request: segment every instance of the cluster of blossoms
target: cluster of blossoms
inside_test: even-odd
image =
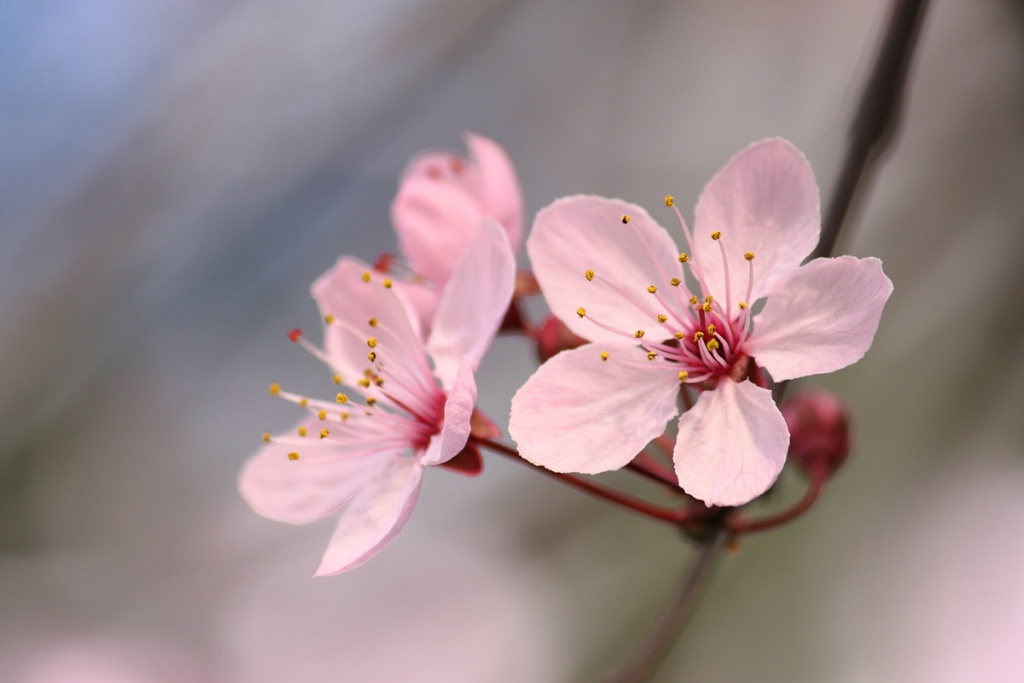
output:
[[[625,467],[678,416],[672,457],[678,489],[709,506],[740,506],[761,495],[777,480],[790,446],[790,428],[772,398],[769,382],[835,371],[857,361],[869,349],[892,286],[876,258],[821,258],[801,265],[816,245],[820,231],[819,192],[807,159],[786,140],[768,139],[741,150],[706,186],[697,204],[692,233],[668,196],[687,246],[683,252],[643,208],[620,200],[581,195],[560,199],[538,213],[526,245],[533,272],[554,316],[571,331],[564,349],[546,360],[512,399],[509,430],[522,458],[555,472],[592,474]],[[296,331],[292,336],[328,364],[342,390],[331,403],[272,388],[272,392],[302,406],[310,414],[286,435],[272,436],[241,472],[241,493],[258,513],[284,522],[303,523],[341,512],[340,521],[317,574],[332,574],[355,567],[373,555],[399,530],[411,511],[426,465],[442,465],[472,473],[481,469],[475,445],[499,434],[491,422],[475,411],[475,371],[513,300],[516,249],[522,234],[522,198],[517,177],[503,150],[489,139],[469,136],[470,159],[433,153],[415,159],[403,178],[391,213],[412,278],[399,280],[347,257],[313,284],[313,294],[325,319],[325,349],[314,348]]]

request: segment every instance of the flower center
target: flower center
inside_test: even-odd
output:
[[[708,282],[696,261],[685,252],[679,254],[678,261],[688,268],[697,286],[692,291],[685,279],[671,275],[661,266],[645,236],[639,229],[633,228],[637,240],[648,253],[657,270],[655,283],[649,284],[642,292],[628,291],[591,269],[584,271],[586,282],[598,281],[631,302],[652,320],[651,326],[634,330],[621,330],[596,319],[581,307],[575,312],[601,329],[635,341],[646,353],[648,363],[668,363],[683,383],[697,384],[729,374],[746,358],[742,348],[751,330],[751,314],[748,302],[754,286],[753,252],[744,253],[748,274],[745,298],[733,303],[729,271],[729,260],[719,231],[713,232],[710,237],[720,246],[724,287],[724,300],[715,297],[709,290]],[[682,226],[688,246],[692,251],[693,239],[678,210],[674,209]],[[620,219],[624,225],[630,226],[630,217],[626,214]],[[674,203],[669,195],[665,205],[674,208]],[[601,359],[608,360],[609,352],[601,351]],[[643,365],[642,361],[623,361]]]

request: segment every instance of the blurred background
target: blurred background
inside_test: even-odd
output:
[[[660,198],[671,192],[687,217],[704,183],[736,150],[764,136],[786,136],[807,154],[827,200],[845,148],[846,132],[888,11],[886,2],[414,0],[280,2],[229,0],[7,0],[0,9],[0,681],[19,683],[79,682],[596,681],[626,660],[658,613],[693,553],[672,530],[585,496],[493,455],[478,480],[430,471],[415,515],[403,533],[374,561],[341,577],[311,580],[334,522],[296,528],[264,520],[247,509],[235,490],[236,473],[265,430],[284,429],[297,418],[292,408],[266,395],[271,380],[313,392],[325,385],[322,366],[286,341],[291,327],[319,328],[308,285],[344,252],[371,259],[396,246],[387,211],[405,162],[424,148],[462,149],[463,131],[476,131],[503,143],[519,170],[530,214],[568,192],[602,193],[642,203],[669,226]],[[896,287],[872,350],[858,366],[808,382],[838,391],[853,407],[855,452],[812,513],[786,528],[751,538],[721,562],[708,594],[654,681],[1024,681],[1024,306],[1024,4],[1008,0],[935,0],[923,26],[900,133],[840,241],[839,251],[880,257]],[[504,338],[493,347],[479,378],[482,408],[504,425],[510,396],[536,366],[528,343]],[[800,479],[787,473],[780,482],[781,501],[800,495]]]

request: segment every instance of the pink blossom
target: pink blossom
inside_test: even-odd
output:
[[[428,152],[415,157],[404,173],[391,208],[392,219],[405,260],[417,277],[414,281],[396,280],[398,293],[414,313],[424,333],[428,334],[440,290],[449,279],[470,238],[483,218],[492,217],[505,229],[513,254],[518,252],[523,232],[523,197],[515,169],[503,148],[491,139],[471,133],[466,135],[469,158],[446,152]]]
[[[835,371],[860,359],[871,344],[892,287],[878,259],[845,256],[802,263],[818,241],[820,230],[819,192],[808,162],[790,142],[771,138],[742,149],[706,186],[696,206],[695,229],[691,234],[676,209],[690,253],[680,252],[667,232],[640,207],[620,200],[581,195],[560,199],[539,213],[526,246],[537,278],[553,313],[575,333],[593,342],[559,354],[545,363],[514,396],[509,430],[525,459],[558,472],[598,473],[623,467],[679,413],[680,393],[698,392],[696,404],[680,416],[673,463],[682,489],[710,505],[740,505],[769,489],[784,465],[789,439],[786,423],[760,378],[762,367],[775,381]]]
[[[338,392],[333,400],[320,400],[271,387],[271,392],[302,407],[309,414],[286,434],[264,437],[266,444],[243,467],[239,483],[241,494],[256,512],[269,518],[298,525],[342,513],[316,575],[332,575],[359,566],[378,552],[404,525],[416,502],[425,466],[447,464],[467,446],[477,390],[473,374],[498,329],[512,294],[516,264],[505,233],[495,220],[484,220],[473,234],[442,293],[430,336],[424,341],[411,322],[389,279],[353,258],[344,258],[313,284],[312,293],[325,320],[325,349],[315,348],[295,332],[292,336],[329,365]]]

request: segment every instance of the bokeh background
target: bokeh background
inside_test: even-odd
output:
[[[762,136],[783,135],[805,150],[826,197],[838,171],[850,119],[887,14],[886,2],[437,0],[265,2],[233,0],[7,0],[0,13],[0,680],[21,683],[81,682],[597,681],[628,658],[693,554],[672,530],[586,497],[494,456],[476,480],[431,471],[409,527],[372,563],[338,578],[310,580],[333,523],[293,528],[257,518],[235,493],[235,475],[264,430],[290,426],[296,413],[266,395],[271,380],[313,392],[326,385],[322,368],[284,338],[290,327],[318,328],[308,284],[344,252],[369,259],[396,246],[387,211],[404,163],[425,147],[459,149],[468,129],[500,140],[519,168],[530,214],[565,193],[586,192],[623,197],[657,209],[668,192],[688,216],[705,180],[734,152]],[[703,604],[654,681],[1024,681],[1024,306],[1024,4],[1007,0],[935,0],[923,28],[900,133],[839,243],[841,252],[880,256],[895,287],[873,349],[862,363],[812,383],[839,391],[853,407],[857,429],[855,454],[810,515],[784,529],[748,539],[738,554],[723,559]],[[509,397],[535,366],[531,348],[519,339],[497,342],[479,378],[483,408],[504,423]],[[779,498],[799,495],[799,479],[787,473]]]

